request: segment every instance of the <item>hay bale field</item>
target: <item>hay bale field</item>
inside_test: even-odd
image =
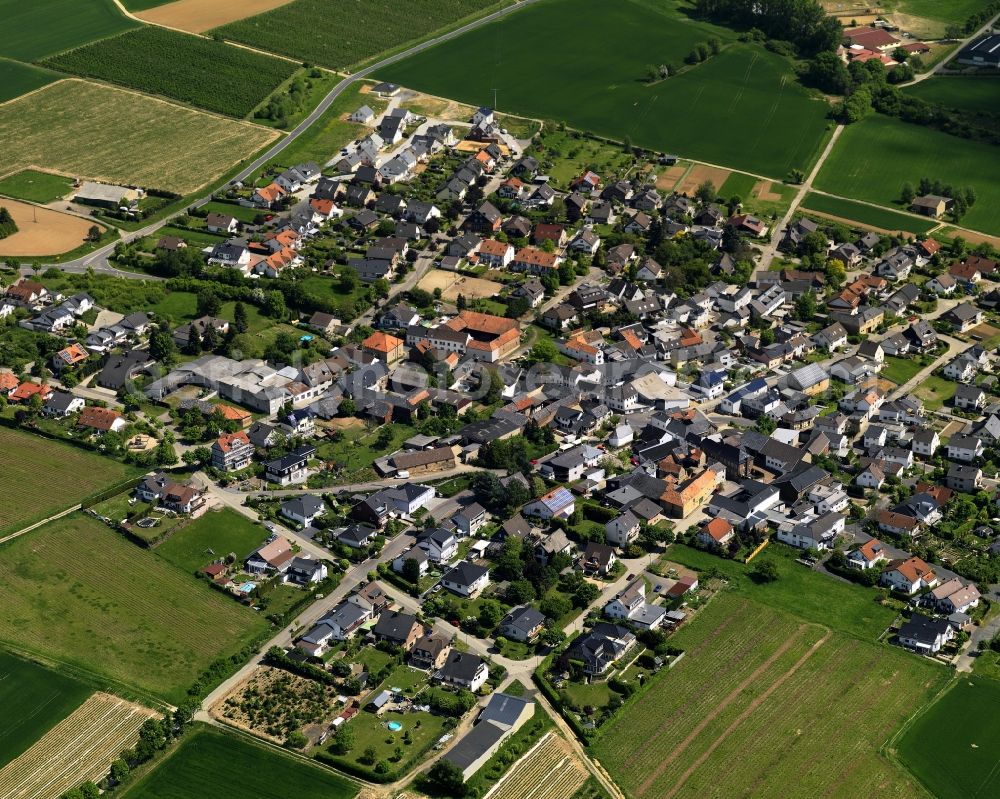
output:
[[[128,90],[72,79],[57,82],[25,97],[0,106],[0,176],[34,167],[90,179],[117,182],[187,194],[209,183],[281,135],[262,127],[183,107]]]
[[[199,33],[286,5],[292,0],[177,0],[136,13],[137,17],[151,23],[195,33]]]
[[[65,213],[12,200],[0,198],[0,206],[7,208],[18,227],[17,232],[0,240],[0,256],[19,256],[23,257],[64,254],[78,247],[84,243],[93,221]]]

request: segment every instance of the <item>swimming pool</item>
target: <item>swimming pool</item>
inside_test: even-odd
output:
[[[238,591],[241,593],[248,594],[253,591],[256,586],[254,582],[249,581],[239,586]]]
[[[397,721],[390,721],[387,725],[388,729],[393,732],[398,731],[402,728],[402,724]]]

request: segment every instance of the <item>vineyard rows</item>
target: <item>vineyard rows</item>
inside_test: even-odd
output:
[[[587,780],[587,772],[563,740],[553,733],[548,733],[534,748],[522,757],[483,799],[570,799]]]
[[[108,81],[149,93],[168,97],[188,104],[237,117],[245,117],[297,69],[296,64],[227,44],[158,27],[145,27],[58,55],[45,61],[45,65],[58,70]]]
[[[153,711],[107,694],[96,693],[76,710],[50,730],[28,750],[0,770],[0,795],[6,799],[56,799],[68,790],[86,781],[100,779],[123,750],[135,744],[142,724],[156,715]]]
[[[129,473],[128,467],[90,452],[19,431],[0,427],[0,452],[16,452],[19,457],[6,459],[0,475],[0,534],[6,533],[51,514],[64,510],[101,488],[124,479]],[[0,163],[0,172],[5,168]]]
[[[215,30],[223,38],[241,42],[268,51],[281,53],[297,60],[315,63],[335,69],[343,68],[408,41],[417,39],[491,5],[491,0],[410,0],[402,13],[399,5],[391,0],[367,0],[363,3],[346,0],[296,0],[273,10],[231,23]]]

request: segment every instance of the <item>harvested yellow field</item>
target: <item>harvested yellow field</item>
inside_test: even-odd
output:
[[[78,177],[187,194],[213,181],[281,135],[260,126],[190,109],[132,91],[70,78],[53,84],[36,92],[0,106],[0,176],[32,167]]]
[[[102,778],[123,750],[132,747],[137,741],[140,728],[147,720],[158,715],[152,710],[105,693],[95,693],[76,710],[50,730],[29,749],[0,770],[0,795],[8,799],[53,799],[89,780],[96,781]]]
[[[211,29],[285,5],[292,0],[177,0],[173,2],[137,13],[134,16],[151,23],[196,33],[201,33]]]
[[[59,255],[77,248],[85,242],[90,228],[94,223],[90,220],[49,209],[7,199],[0,199],[0,206],[7,208],[18,227],[17,232],[0,240],[0,256],[29,256]]]

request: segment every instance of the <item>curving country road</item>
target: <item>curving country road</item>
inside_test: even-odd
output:
[[[336,99],[355,82],[366,78],[384,67],[418,53],[496,20],[539,1],[535,0],[516,0],[513,4],[445,33],[390,56],[347,76],[336,85],[306,118],[287,135],[231,178],[230,182],[242,181],[273,159],[314,124],[329,108]],[[140,275],[121,271],[109,264],[108,258],[114,251],[117,240],[76,260],[51,265],[66,272],[81,272],[91,268],[96,272],[119,276],[149,279],[149,275]],[[203,206],[211,200],[210,194],[186,204],[184,209],[161,219],[139,230],[125,233],[119,241],[127,242],[150,235],[176,217],[185,214],[187,208]]]

